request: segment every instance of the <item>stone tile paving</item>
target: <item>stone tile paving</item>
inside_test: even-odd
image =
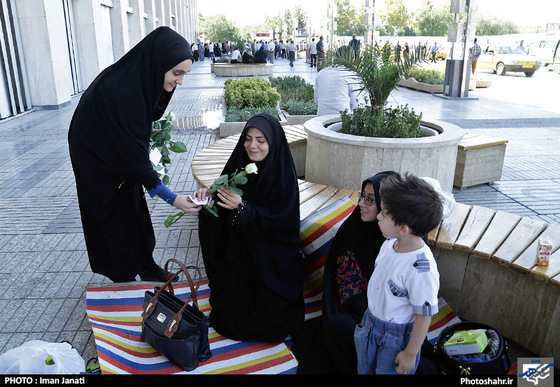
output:
[[[106,279],[90,271],[82,233],[72,171],[67,150],[67,130],[78,96],[70,105],[57,110],[36,111],[0,122],[0,249],[0,284],[3,291],[0,295],[0,354],[34,338],[56,343],[66,339],[75,345],[86,360],[96,355],[91,328],[85,312],[85,290],[89,283],[107,283]],[[447,101],[424,94],[400,89],[394,92],[396,101],[405,101],[439,119],[444,116],[469,129],[497,135],[507,132],[509,141],[502,181],[491,186],[485,185],[469,188],[455,193],[457,201],[506,210],[560,224],[560,213],[558,193],[560,157],[553,151],[560,146],[558,132],[560,115],[532,108],[516,120],[510,116],[511,106],[497,104],[492,111],[484,113],[496,122],[472,118],[472,107],[482,108],[487,101]],[[173,156],[170,170],[172,188],[179,192],[191,192],[197,187],[190,171],[190,161],[198,151],[217,140],[216,126],[206,124],[204,115],[217,119],[221,106],[222,87],[226,79],[211,75],[209,61],[195,63],[184,84],[176,91],[169,109],[179,116],[192,118],[186,125],[174,131],[174,137],[188,144],[188,153]],[[196,218],[184,217],[177,226],[167,229],[162,221],[175,210],[159,199],[148,199],[157,240],[154,256],[161,263],[170,257],[176,257],[190,264],[201,264]],[[317,72],[298,59],[294,68],[290,68],[287,61],[277,60],[274,76],[299,75],[313,84]],[[537,137],[526,137],[527,127]],[[547,140],[548,150],[542,148],[542,138]]]

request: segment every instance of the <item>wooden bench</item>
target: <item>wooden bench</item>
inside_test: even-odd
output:
[[[560,352],[560,249],[560,226],[549,224],[541,221],[487,208],[457,203],[451,215],[429,234],[429,240],[440,271],[441,285],[440,294],[461,318],[484,322],[497,328],[505,336],[540,356],[551,357]],[[193,176],[201,186],[209,187],[220,174],[238,139],[238,135],[222,139],[202,150],[192,161]],[[358,200],[358,192],[309,182],[301,179],[299,183],[301,220],[340,197],[348,195],[355,204]],[[549,236],[555,244],[548,268],[535,266],[538,238],[541,236]],[[299,146],[305,152],[306,135],[301,125],[284,126],[290,146]],[[293,157],[301,161],[301,154]]]
[[[508,141],[504,139],[496,138],[481,134],[469,132],[462,139],[458,147],[457,160],[454,179],[454,187],[461,189],[475,185],[494,182],[500,180],[505,156],[506,145]]]
[[[273,64],[265,63],[255,63],[251,64],[235,63],[216,63],[211,63],[211,71],[217,76],[231,77],[248,76],[255,76],[272,75],[273,69]]]

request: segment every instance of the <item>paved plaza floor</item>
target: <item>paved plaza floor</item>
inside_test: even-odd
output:
[[[35,338],[51,342],[70,341],[86,360],[97,355],[92,332],[86,315],[85,296],[87,284],[108,283],[107,279],[91,272],[83,238],[73,175],[68,155],[67,132],[70,120],[79,96],[75,96],[69,105],[56,110],[37,110],[0,122],[0,285],[0,354]],[[560,110],[557,103],[533,95],[517,96],[511,85],[523,84],[542,85],[543,92],[559,91],[560,75],[541,70],[531,79],[516,75],[500,77],[488,73],[480,74],[493,80],[493,87],[470,92],[477,100],[450,100],[402,88],[394,91],[389,102],[409,105],[429,118],[449,121],[468,130],[507,138],[508,142],[502,179],[492,185],[481,185],[454,192],[457,201],[471,205],[475,204],[537,218],[556,224],[560,223]],[[199,151],[216,140],[225,78],[213,76],[208,60],[196,63],[176,92],[169,107],[177,116],[186,117],[187,127],[174,130],[174,138],[187,143],[188,153],[173,155],[170,172],[172,188],[177,192],[190,193],[197,188],[191,173],[190,162]],[[164,219],[175,210],[161,200],[148,198],[157,240],[155,258],[160,263],[171,257],[193,264],[201,265],[196,218],[185,217],[169,230],[163,224]],[[276,60],[274,76],[298,75],[313,83],[317,72],[299,59],[292,69],[285,60]]]

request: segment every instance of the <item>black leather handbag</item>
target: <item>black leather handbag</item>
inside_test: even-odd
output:
[[[201,274],[199,268],[192,266],[186,267],[180,262],[174,259],[170,259],[165,263],[166,283],[161,287],[155,287],[153,292],[146,290],[145,294],[143,311],[142,336],[146,342],[156,349],[173,363],[186,371],[194,370],[199,363],[209,359],[212,355],[209,345],[208,335],[209,319],[199,310],[196,293],[200,284]],[[173,290],[172,282],[178,277],[181,272],[185,274],[191,290],[190,298],[184,301],[176,297]],[[169,277],[168,266],[171,262],[178,264],[181,270]],[[187,269],[195,269],[198,273],[198,283],[196,287]]]
[[[507,343],[500,333],[494,328],[488,325],[477,322],[461,322],[447,327],[440,332],[437,342],[434,347],[435,361],[439,374],[454,375],[507,375],[511,366],[511,362],[508,357],[508,347]],[[454,332],[473,329],[485,329],[488,336],[493,338],[491,345],[490,343],[484,352],[484,358],[476,359],[476,356],[466,357],[451,356],[446,353],[444,345]]]

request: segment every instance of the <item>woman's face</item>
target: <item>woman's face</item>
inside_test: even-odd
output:
[[[269,149],[269,145],[265,135],[258,129],[254,127],[250,127],[247,131],[245,136],[244,147],[250,160],[254,162],[258,162],[263,160],[268,155]]]
[[[184,75],[189,72],[192,65],[192,60],[187,59],[174,67],[170,70],[165,73],[164,82],[163,87],[165,91],[169,92],[173,91],[176,86],[182,84]]]
[[[372,222],[376,220],[378,214],[377,207],[375,202],[375,198],[373,184],[369,181],[365,186],[358,204],[360,208],[360,212],[361,220],[365,222]]]

